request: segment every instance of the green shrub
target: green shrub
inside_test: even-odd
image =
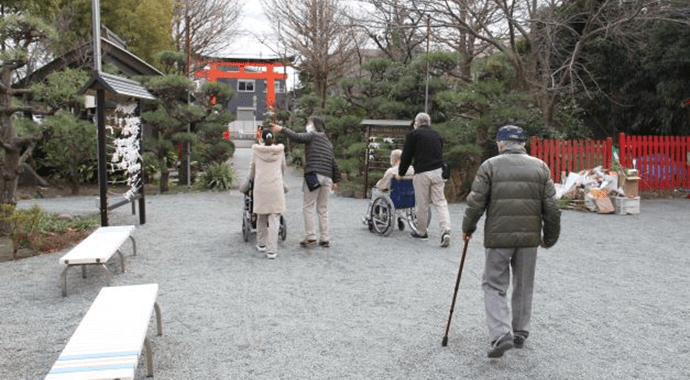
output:
[[[17,258],[17,252],[23,248],[29,249],[35,253],[50,252],[67,248],[71,244],[77,242],[85,238],[91,230],[95,229],[99,224],[98,215],[68,219],[62,219],[56,214],[44,212],[37,204],[27,210],[17,209],[13,205],[3,204],[0,208],[0,221],[9,224],[9,235],[13,244],[13,257]]]
[[[234,185],[236,178],[236,174],[233,168],[232,169],[228,163],[210,163],[212,164],[205,165],[202,172],[199,176],[197,183],[198,188],[204,190],[220,191],[229,189]]]

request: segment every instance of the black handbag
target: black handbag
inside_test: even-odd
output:
[[[316,172],[312,171],[304,174],[305,181],[310,191],[314,191],[314,190],[319,188],[321,185],[318,180],[318,178]]]
[[[445,162],[443,162],[442,167],[442,178],[446,180],[450,178],[450,170],[448,166]]]

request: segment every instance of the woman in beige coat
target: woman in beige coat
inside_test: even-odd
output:
[[[271,129],[265,129],[262,134],[263,144],[253,144],[250,161],[249,178],[254,178],[253,193],[253,212],[257,214],[257,250],[264,251],[269,259],[275,259],[277,255],[277,246],[280,214],[286,211],[285,191],[283,178],[286,166],[286,162],[283,144],[274,144],[274,137]]]

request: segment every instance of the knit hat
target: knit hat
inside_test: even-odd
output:
[[[506,141],[506,140],[522,142],[527,141],[524,134],[524,130],[520,127],[512,125],[507,125],[502,127],[497,131],[496,140],[499,141]]]

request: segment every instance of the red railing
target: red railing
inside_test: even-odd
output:
[[[530,154],[546,162],[551,171],[552,179],[557,183],[561,181],[561,173],[576,172],[601,166],[604,168],[610,168],[612,163],[612,138],[608,138],[604,140],[540,140],[533,136],[530,140]]]
[[[648,136],[629,136],[619,133],[620,161],[621,167],[638,169],[641,179],[639,185],[640,191],[651,190],[668,190],[680,188],[690,189],[690,179],[688,175],[690,167],[690,137]]]

